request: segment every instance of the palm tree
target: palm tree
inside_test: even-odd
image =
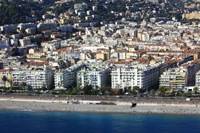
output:
[[[4,83],[4,89],[6,87],[6,83],[8,80],[6,76],[4,76],[3,75],[2,80]]]

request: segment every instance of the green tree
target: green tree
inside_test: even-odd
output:
[[[150,95],[153,96],[155,96],[155,90],[153,89],[150,90]]]
[[[198,94],[198,88],[196,86],[193,90],[194,94]]]
[[[41,59],[45,60],[46,59],[46,55],[44,55],[40,56]]]
[[[91,92],[92,95],[97,95],[98,91],[97,89],[92,89]]]
[[[130,86],[129,88],[128,86],[127,91],[129,94],[133,94],[133,92]]]
[[[138,97],[141,93],[141,91],[139,87],[137,86],[133,86],[133,89],[132,90],[135,95],[136,93]]]
[[[43,89],[43,91],[47,90],[46,86],[43,84],[41,88],[42,91]]]
[[[112,90],[110,86],[103,85],[99,90],[102,94],[111,94],[112,92]]]
[[[108,93],[111,94],[112,92],[112,90],[110,86],[105,86],[105,90],[107,94]]]
[[[24,92],[25,92],[26,84],[25,82],[22,82],[21,85],[20,85]]]
[[[186,97],[191,97],[192,95],[193,94],[189,91],[183,95]]]
[[[178,96],[183,96],[183,91],[180,89],[179,89],[176,94]]]
[[[8,80],[6,76],[4,76],[3,75],[2,80],[4,83],[4,88],[6,88],[6,83]]]
[[[86,95],[90,95],[91,94],[92,86],[87,83],[86,83],[84,87],[83,88],[84,94]]]
[[[79,93],[80,92],[80,88],[78,87],[76,87],[72,89],[72,94],[75,95]]]
[[[160,95],[161,97],[165,96],[165,87],[164,86],[160,86],[158,90],[159,97]]]
[[[67,90],[67,94],[71,95],[73,90],[72,86],[71,88],[70,86]]]

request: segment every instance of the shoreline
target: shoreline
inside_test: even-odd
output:
[[[186,115],[200,115],[200,103],[195,103],[191,102],[183,104],[184,103],[179,103],[173,102],[175,103],[156,102],[145,102],[141,101],[137,102],[137,106],[131,108],[132,103],[131,101],[127,102],[123,101],[124,100],[111,101],[107,101],[108,103],[111,102],[115,104],[116,105],[96,104],[84,104],[86,103],[73,104],[70,100],[62,99],[54,99],[50,98],[44,99],[32,98],[28,98],[22,97],[24,98],[6,97],[0,97],[0,110],[22,111],[39,112],[62,112],[93,113],[107,113],[114,114],[112,113],[119,114],[165,114]]]

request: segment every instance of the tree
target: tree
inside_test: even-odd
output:
[[[97,95],[98,90],[94,89],[92,89],[91,92],[92,95]]]
[[[22,82],[20,86],[21,86],[21,87],[24,91],[25,92],[26,83],[24,82]]]
[[[150,95],[153,96],[155,96],[155,90],[153,89],[150,90]]]
[[[139,89],[139,87],[138,86],[134,86],[133,89],[134,90],[138,91]]]
[[[41,55],[40,58],[44,60],[46,59],[46,55]]]
[[[162,86],[160,88],[159,86],[158,92],[159,96],[163,96],[161,97],[165,96],[165,88],[166,87]]]
[[[4,76],[3,75],[2,80],[4,83],[4,88],[6,88],[6,83],[8,80],[6,76]]]
[[[183,95],[183,91],[180,89],[179,89],[176,94],[178,96],[182,96]]]
[[[75,95],[81,90],[77,87],[76,87],[72,89],[72,94]],[[69,91],[69,93],[70,93],[70,92]]]
[[[72,86],[71,88],[70,86],[67,90],[67,94],[71,95],[73,90]]]
[[[106,88],[102,87],[99,89],[100,93],[105,94],[105,89]]]
[[[198,94],[198,88],[196,86],[193,90],[194,94]]]
[[[92,86],[87,83],[86,83],[84,87],[83,88],[84,94],[87,95],[91,94]]]
[[[133,86],[133,89],[132,90],[135,95],[136,93],[138,97],[140,94],[140,90],[138,86]]]
[[[128,87],[128,89],[127,87],[125,93],[132,94],[133,94],[133,92],[131,88],[132,87]]]
[[[183,95],[186,97],[191,97],[192,95],[193,94],[189,91]]]
[[[44,90],[42,91],[47,90],[46,86],[43,84],[41,88],[41,90]]]
[[[112,90],[110,86],[103,85],[100,89],[100,92],[103,94],[107,94],[105,93],[110,94],[112,93]]]
[[[110,86],[105,86],[105,92],[110,94],[111,92],[112,94],[112,90]]]

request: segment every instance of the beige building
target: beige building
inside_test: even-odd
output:
[[[4,85],[5,83],[5,87],[11,87],[11,82],[9,81],[12,81],[12,71],[14,70],[10,69],[6,70],[8,69],[1,69],[0,72],[0,87],[4,87]],[[7,81],[5,82],[1,79],[5,76],[7,79]]]
[[[109,59],[109,53],[96,53],[96,59],[100,59],[104,60],[104,61]]]
[[[160,77],[160,86],[170,87],[168,88],[172,89],[183,89],[187,86],[194,86],[195,84],[195,80],[196,72],[199,70],[200,66],[199,64],[193,64],[191,65],[190,65],[186,67],[184,67],[184,65],[180,67],[176,68],[169,69],[163,73]]]
[[[182,15],[183,20],[184,18],[187,19],[200,19],[200,12],[191,12],[193,13],[183,14]]]

